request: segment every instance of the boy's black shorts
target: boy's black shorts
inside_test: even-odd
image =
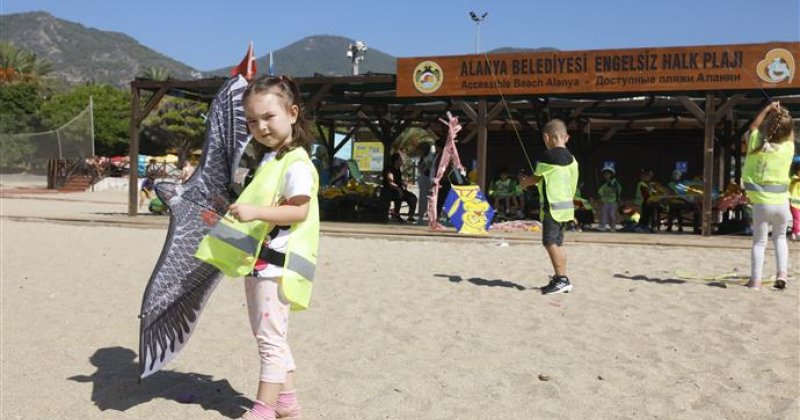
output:
[[[566,223],[557,222],[550,216],[549,212],[545,212],[542,221],[542,232],[543,230],[542,242],[544,246],[553,245],[562,246],[563,242],[563,232],[566,226]]]

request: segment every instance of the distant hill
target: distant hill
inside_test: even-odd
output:
[[[214,75],[227,76],[231,67],[239,63],[230,63],[225,67],[206,72],[202,72],[144,46],[130,36],[117,32],[99,30],[55,17],[45,12],[30,12],[14,14],[0,15],[0,40],[8,41],[19,47],[33,52],[52,63],[52,77],[68,84],[77,84],[89,82],[106,83],[121,87],[127,87],[130,81],[148,67],[163,68],[169,71],[173,78],[192,79]],[[311,76],[317,73],[325,75],[351,75],[351,62],[346,56],[347,46],[356,41],[345,37],[329,35],[313,35],[290,44],[273,52],[276,73],[297,76]],[[396,73],[396,58],[370,46],[366,39],[369,48],[359,66],[360,73]],[[489,51],[489,53],[534,52],[559,51],[552,48],[524,48],[504,47]],[[269,66],[268,54],[256,45],[256,51],[264,54],[257,59],[258,74],[267,74]]]
[[[342,36],[323,35],[314,35],[302,39],[277,50],[273,51],[276,74],[287,74],[293,76],[311,76],[315,73],[326,75],[351,75],[351,62],[346,56],[348,45],[356,41]],[[363,74],[369,72],[394,74],[396,70],[396,58],[371,47],[367,41],[368,48],[364,60],[359,63],[359,73]],[[268,53],[256,59],[258,74],[267,74],[269,66]],[[231,68],[238,63],[233,63],[229,66],[208,72],[215,75],[227,76]],[[264,52],[255,44],[256,52]]]
[[[144,69],[154,67],[167,69],[174,78],[191,79],[203,76],[200,72],[182,63],[148,48],[129,36],[121,33],[88,28],[80,24],[57,18],[45,12],[31,12],[27,13],[0,15],[0,39],[10,42],[18,47],[29,50],[50,61],[53,68],[51,76],[72,84],[91,82],[106,83],[122,87],[127,86],[132,79]]]

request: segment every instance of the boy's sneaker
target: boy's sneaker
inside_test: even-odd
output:
[[[567,293],[572,290],[572,286],[569,280],[566,276],[553,276],[548,284],[540,289],[542,294],[546,295],[563,293]]]

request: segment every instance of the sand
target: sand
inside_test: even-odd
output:
[[[800,382],[800,314],[797,282],[784,291],[676,280],[677,271],[692,271],[708,276],[749,269],[749,250],[741,248],[695,247],[600,244],[567,242],[569,269],[576,289],[568,295],[542,296],[538,290],[551,270],[543,248],[531,241],[501,246],[498,240],[387,239],[367,236],[355,238],[339,233],[323,235],[312,309],[291,317],[290,340],[297,363],[299,392],[307,419],[799,419]],[[237,417],[254,393],[259,365],[247,318],[242,281],[226,279],[218,287],[201,318],[199,328],[178,359],[159,374],[137,383],[138,319],[141,296],[165,238],[165,227],[135,228],[93,223],[56,223],[52,219],[76,212],[75,201],[94,216],[125,212],[124,195],[85,195],[58,199],[0,199],[2,317],[1,321],[1,419],[156,419]],[[800,249],[794,243],[791,256],[795,271],[800,265]],[[774,258],[769,250],[765,273],[774,273]]]

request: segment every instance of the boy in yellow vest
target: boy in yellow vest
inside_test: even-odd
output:
[[[567,293],[573,289],[567,275],[566,256],[563,246],[563,232],[567,223],[574,219],[574,206],[573,201],[578,183],[578,164],[566,147],[569,137],[566,126],[562,120],[554,119],[544,125],[543,138],[547,149],[540,157],[533,176],[520,178],[520,186],[525,187],[536,185],[539,191],[540,201],[540,218],[543,228],[543,244],[550,258],[555,273],[548,284],[540,289],[543,294]]]

